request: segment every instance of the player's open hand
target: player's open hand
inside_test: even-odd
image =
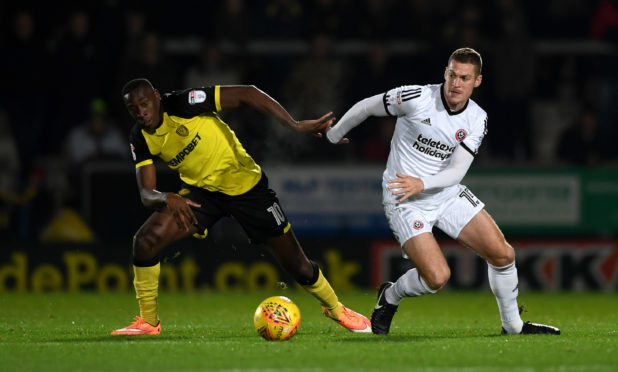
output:
[[[335,119],[332,115],[334,113],[330,112],[317,119],[313,120],[304,120],[296,122],[293,126],[293,129],[299,132],[304,133],[312,133],[315,137],[319,138],[323,137],[321,132],[328,126],[332,126]]]
[[[397,178],[388,181],[389,185],[388,188],[393,191],[393,195],[404,195],[397,201],[402,202],[406,199],[419,193],[424,190],[424,186],[423,181],[419,178],[414,177],[396,173]]]
[[[198,223],[197,219],[190,206],[196,207],[200,207],[201,205],[174,193],[167,193],[166,202],[167,207],[172,214],[177,223],[179,228],[184,231],[189,231],[192,227],[194,225]]]

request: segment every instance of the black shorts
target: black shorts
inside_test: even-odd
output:
[[[201,205],[201,207],[191,207],[198,221],[198,234],[193,235],[198,238],[205,238],[210,228],[223,217],[232,217],[241,225],[252,243],[263,243],[267,238],[282,235],[290,229],[289,222],[281,207],[275,192],[268,187],[268,180],[263,171],[261,179],[252,189],[241,195],[232,196],[219,192],[214,192],[184,184],[179,192],[180,195]]]

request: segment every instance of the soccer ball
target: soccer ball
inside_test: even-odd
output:
[[[258,333],[265,339],[271,341],[281,341],[290,339],[297,331],[300,325],[301,315],[298,306],[292,302],[289,298],[282,296],[273,296],[262,301],[257,308],[254,317],[254,325]]]

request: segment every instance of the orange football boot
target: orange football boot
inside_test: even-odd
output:
[[[111,332],[111,335],[144,335],[142,334],[151,335],[159,335],[161,332],[161,322],[159,321],[157,325],[153,326],[146,322],[145,322],[144,318],[137,316],[135,318],[136,320],[128,326],[124,328],[115,330]]]
[[[347,329],[352,332],[361,333],[371,333],[371,324],[369,320],[365,316],[347,308],[340,303],[343,309],[341,314],[338,319],[336,319],[330,315],[326,308],[322,307],[324,315]]]

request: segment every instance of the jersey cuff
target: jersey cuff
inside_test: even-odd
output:
[[[143,161],[142,161],[138,163],[135,165],[136,169],[146,165],[153,164],[153,160],[152,159],[148,159]]]
[[[222,110],[220,102],[220,86],[216,85],[214,89],[214,100],[217,113],[218,112]]]
[[[461,142],[461,146],[466,150],[473,156],[476,156],[476,153],[469,148],[464,142]]]
[[[395,115],[393,115],[389,112],[388,107],[386,100],[387,93],[384,93],[383,98],[382,97],[384,107],[386,112],[389,116],[393,117]]]

